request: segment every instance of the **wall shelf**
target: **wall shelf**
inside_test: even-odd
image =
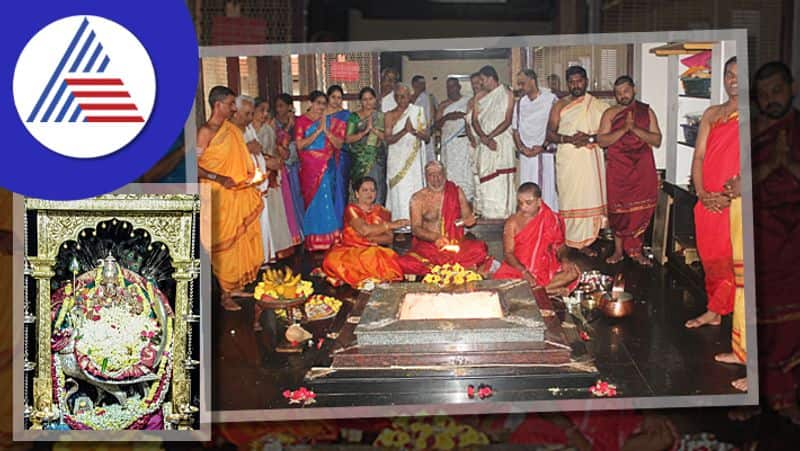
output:
[[[650,49],[650,52],[658,56],[684,55],[700,53],[700,52],[713,49],[714,42],[683,42],[681,43],[672,43]]]

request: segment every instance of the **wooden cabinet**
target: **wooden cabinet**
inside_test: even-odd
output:
[[[695,234],[695,227],[693,211],[698,199],[687,185],[681,186],[665,181],[662,185],[663,196],[662,201],[667,201],[663,247],[662,253],[667,265],[676,272],[692,291],[699,294],[704,294],[703,273],[696,247]]]

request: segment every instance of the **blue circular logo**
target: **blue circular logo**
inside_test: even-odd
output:
[[[7,168],[0,173],[0,186],[27,196],[57,200],[86,198],[113,191],[135,180],[163,157],[181,133],[194,101],[198,78],[198,48],[193,21],[185,3],[176,1],[133,3],[98,1],[67,2],[48,1],[36,8],[11,7],[9,26],[2,28],[4,59],[11,63],[2,71],[2,81],[11,95],[3,96],[7,104],[2,110]]]

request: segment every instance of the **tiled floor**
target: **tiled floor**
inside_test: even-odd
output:
[[[634,295],[636,302],[634,315],[620,320],[610,320],[599,314],[591,324],[589,346],[602,378],[617,385],[621,396],[719,395],[737,393],[728,382],[744,375],[744,367],[718,364],[713,361],[714,353],[729,351],[730,321],[724,321],[722,326],[688,330],[683,327],[685,320],[705,310],[703,300],[695,299],[664,267],[642,268],[629,260],[610,269],[599,258],[580,261],[584,269],[599,269],[607,274],[624,273],[628,290]],[[226,312],[215,306],[213,318],[215,334],[214,361],[214,410],[259,409],[282,406],[281,392],[287,388],[302,385],[304,372],[314,362],[326,361],[322,350],[310,349],[301,354],[278,354],[271,352],[274,322],[270,314],[263,315],[264,333],[252,332],[253,308],[248,302],[242,301],[243,309],[238,312]],[[319,263],[320,255],[298,256],[285,262],[306,272]],[[497,243],[499,232],[494,226],[478,232],[492,245]],[[357,294],[346,287],[335,290],[335,296],[352,298]],[[600,242],[596,247],[607,252],[610,242]]]

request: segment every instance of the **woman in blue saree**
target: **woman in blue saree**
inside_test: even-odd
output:
[[[341,235],[343,214],[336,209],[337,155],[344,142],[346,123],[333,116],[326,115],[327,99],[326,95],[319,91],[313,91],[309,96],[311,106],[306,113],[298,117],[295,123],[295,140],[300,162],[300,179],[305,210],[303,221],[306,248],[310,251],[328,250]]]
[[[350,175],[352,160],[349,147],[345,142],[337,154],[336,161],[335,206],[338,215],[343,218],[344,210],[348,203]],[[326,111],[326,115],[330,115],[346,125],[351,113],[342,107],[344,94],[342,87],[338,85],[332,85],[327,89],[328,103]]]

